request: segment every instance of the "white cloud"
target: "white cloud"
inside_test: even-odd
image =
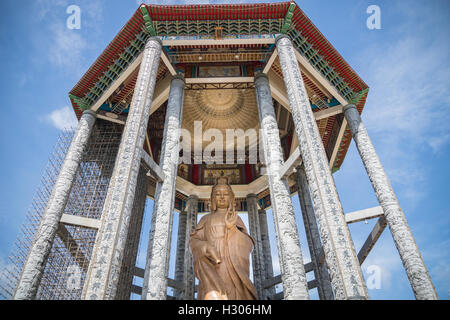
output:
[[[82,65],[83,57],[83,52],[87,45],[83,37],[75,31],[66,28],[65,24],[61,23],[56,23],[51,26],[52,39],[50,47],[48,49],[48,55],[49,59],[54,65],[66,68],[78,68]]]
[[[45,117],[45,121],[51,124],[55,127],[60,130],[71,129],[69,128],[74,128],[76,127],[78,122],[75,115],[73,111],[69,106],[66,106],[59,109],[54,110],[49,114]]]
[[[433,156],[450,143],[450,132],[448,124],[450,120],[448,109],[450,102],[448,91],[450,84],[450,65],[448,58],[450,51],[445,28],[436,28],[438,16],[434,14],[429,14],[417,7],[412,10],[402,12],[403,6],[397,8],[393,5],[392,11],[398,10],[398,24],[384,31],[391,41],[377,41],[363,52],[357,60],[361,68],[362,77],[370,87],[370,90],[363,115],[363,119],[382,162],[392,182],[401,186],[406,200],[414,205],[418,201],[425,196],[423,189],[418,190],[417,185],[425,186],[427,182],[427,167],[423,164],[424,157]]]
[[[367,280],[369,275],[368,268],[373,265],[378,266],[381,270],[381,290],[389,290],[392,284],[392,276],[397,273],[402,271],[401,269],[402,265],[400,261],[399,255],[394,244],[390,241],[383,241],[380,239],[377,243],[373,250],[369,255],[365,261],[362,267],[363,272],[367,282]]]
[[[85,21],[87,27],[91,27],[95,30],[98,26],[99,23],[103,21],[103,2],[98,0],[94,1],[91,0],[87,2],[80,5],[82,12],[82,16],[84,13],[85,20]]]
[[[432,224],[428,224],[420,228],[421,238],[416,238],[420,246],[421,253],[437,292],[440,299],[449,299],[450,285],[450,239],[447,237],[436,237],[436,225],[443,230],[449,230],[450,223],[448,217],[444,213],[433,220]]]
[[[444,134],[442,135],[431,137],[428,139],[428,143],[433,150],[434,153],[436,153],[440,152],[445,145],[450,141],[450,134]]]
[[[37,5],[37,10],[35,10],[37,13],[36,17],[40,20],[43,20],[48,18],[52,11],[55,7],[59,7],[68,6],[69,4],[67,0],[37,0],[35,3],[36,7]]]
[[[37,13],[36,18],[38,24],[33,39],[35,46],[41,50],[44,57],[53,65],[69,72],[81,75],[92,61],[86,61],[86,57],[89,49],[97,46],[98,40],[101,36],[102,32],[103,12],[103,2],[98,0],[94,1],[77,1],[77,5],[80,9],[81,29],[68,29],[66,23],[70,15],[66,13],[66,9],[73,3],[65,0],[41,0],[34,3],[34,9]],[[36,57],[36,63],[38,63],[42,56]]]
[[[367,79],[371,86],[366,113],[367,124],[373,126],[372,130],[377,133],[388,134],[395,132],[402,133],[420,143],[426,142],[428,137],[440,132],[439,126],[444,124],[449,118],[446,108],[450,101],[446,93],[449,83],[450,68],[446,60],[448,50],[439,45],[427,47],[422,40],[416,37],[408,37],[387,47],[373,49],[371,56],[365,56],[368,60],[369,78]],[[447,130],[444,126],[441,130]]]

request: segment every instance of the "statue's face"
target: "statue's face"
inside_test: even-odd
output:
[[[228,187],[224,185],[220,185],[216,187],[214,191],[213,196],[215,198],[216,204],[218,209],[224,208],[228,208],[230,199],[230,192]]]

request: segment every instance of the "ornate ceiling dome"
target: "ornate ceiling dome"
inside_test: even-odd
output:
[[[190,131],[193,138],[194,136],[194,121],[201,121],[202,125],[202,131],[204,132],[209,129],[217,129],[221,131],[225,141],[226,133],[226,129],[242,129],[245,131],[250,128],[257,130],[259,129],[259,120],[254,89],[209,89],[207,90],[187,90],[185,92],[182,127]],[[207,141],[203,143],[203,148],[211,142]]]

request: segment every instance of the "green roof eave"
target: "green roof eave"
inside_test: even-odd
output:
[[[281,30],[279,31],[283,34],[286,34],[290,27],[292,23],[292,18],[294,14],[294,10],[296,6],[295,2],[291,2],[285,16],[284,23]]]
[[[143,16],[143,18],[145,22],[145,26],[146,28],[149,32],[151,36],[155,36],[157,35],[155,29],[154,29],[152,21],[150,17],[150,13],[148,12],[147,7],[144,3],[140,7],[141,12]]]

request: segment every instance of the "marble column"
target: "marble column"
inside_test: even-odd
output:
[[[399,253],[416,298],[422,300],[431,300],[438,299],[435,289],[421,255],[403,212],[400,206],[389,180],[379,159],[374,147],[368,135],[367,131],[355,106],[351,104],[343,108],[344,115],[348,123],[357,148],[371,182],[380,205],[383,209],[387,224],[391,232],[396,246]]]
[[[314,267],[314,274],[318,284],[318,292],[320,300],[334,300],[334,295],[332,289],[331,282],[326,261],[321,264],[320,261],[320,255],[323,249],[322,247],[319,230],[316,219],[309,191],[309,187],[307,182],[305,170],[303,165],[296,168],[295,178],[298,189],[298,195],[307,239],[312,262]]]
[[[368,294],[362,273],[348,228],[330,169],[324,147],[308,97],[291,41],[285,34],[276,38],[276,45],[290,106],[292,117],[299,142],[300,153],[303,161],[308,182],[313,199],[314,210],[319,222],[325,256],[330,272],[331,279],[336,299],[368,299]]]
[[[138,251],[145,207],[147,196],[148,181],[147,180],[147,171],[141,164],[136,185],[135,196],[126,243],[124,253],[117,292],[115,299],[122,300],[130,300],[132,283],[134,278],[136,262]]]
[[[264,261],[260,227],[258,215],[257,199],[255,194],[249,194],[246,198],[247,204],[248,218],[249,224],[250,234],[255,241],[255,246],[252,253],[252,260],[253,274],[254,284],[260,300],[264,298],[265,294],[264,293],[263,282],[265,279],[265,265]]]
[[[262,134],[261,134],[266,165],[269,188],[277,240],[280,264],[282,273],[281,274],[285,300],[298,300],[309,299],[309,295],[303,261],[294,211],[290,196],[289,187],[286,179],[281,179],[279,171],[283,164],[283,155],[280,140],[278,126],[274,110],[269,84],[269,80],[265,74],[260,73],[255,76],[256,97]]]
[[[83,112],[79,122],[76,131],[61,168],[44,212],[38,229],[36,233],[26,261],[24,265],[14,294],[12,299],[19,300],[28,300],[35,299],[42,277],[59,225],[62,216],[70,194],[80,163],[89,140],[96,117],[95,113],[89,110]]]
[[[160,160],[160,166],[165,176],[164,181],[158,182],[156,188],[151,230],[151,235],[149,242],[142,295],[142,300],[166,300],[167,280],[169,264],[171,241],[171,229],[173,218],[177,171],[179,154],[179,141],[182,118],[182,111],[184,96],[184,88],[185,84],[184,79],[180,76],[175,76],[171,82],[166,114],[161,153]]]
[[[187,223],[185,244],[184,263],[184,274],[183,282],[185,287],[184,292],[184,300],[193,300],[195,296],[195,278],[193,266],[193,258],[192,253],[190,247],[190,234],[194,231],[197,224],[198,204],[198,197],[192,194],[187,200],[186,210],[187,216]]]
[[[185,260],[186,237],[187,221],[187,212],[182,210],[179,214],[178,227],[176,256],[175,271],[175,280],[182,282],[184,278]],[[177,300],[181,300],[184,296],[183,291],[176,290],[174,295]]]
[[[264,263],[264,270],[265,272],[263,280],[271,279],[273,276],[273,271],[272,256],[268,229],[266,212],[263,208],[258,211],[258,219],[260,228],[262,248],[262,252],[263,252],[262,256]],[[269,298],[275,294],[275,287],[273,286],[265,290],[264,295],[262,299],[266,300],[268,296]]]
[[[86,279],[83,291],[83,299],[94,300],[108,300],[115,299],[129,225],[135,194],[137,179],[141,161],[141,151],[145,137],[156,79],[157,70],[159,65],[162,43],[158,37],[152,37],[146,43],[132,101],[120,144],[116,161],[102,213],[101,224],[93,251],[90,267]]]

